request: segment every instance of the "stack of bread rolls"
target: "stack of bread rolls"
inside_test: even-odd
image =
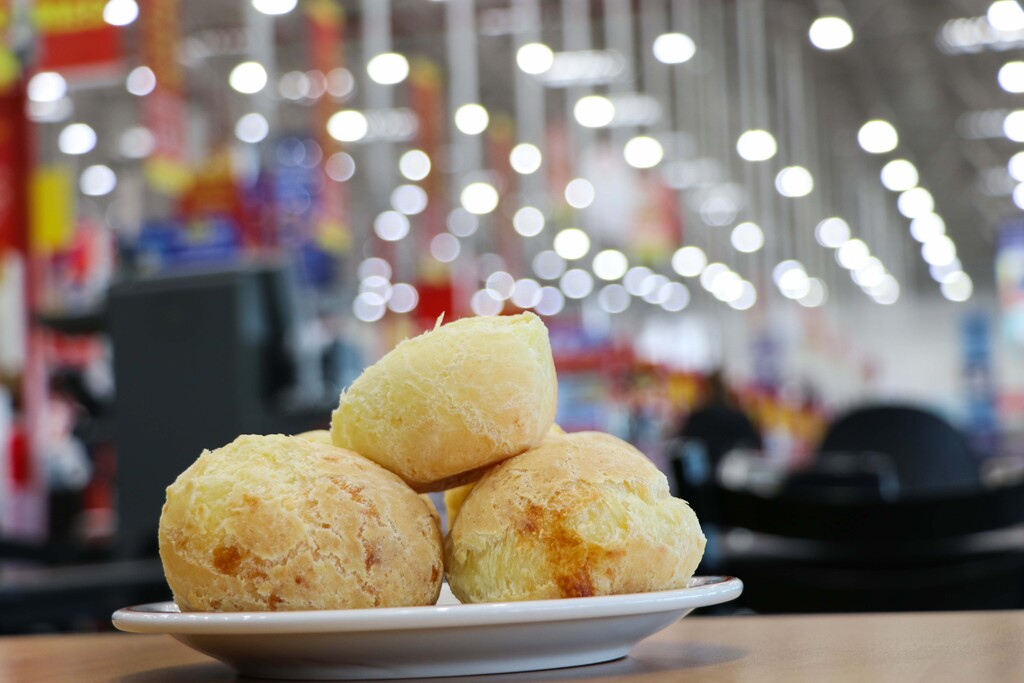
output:
[[[685,587],[701,558],[705,542],[695,515],[685,502],[671,497],[665,477],[648,459],[620,439],[601,433],[566,434],[554,424],[558,386],[547,331],[539,317],[527,312],[513,316],[467,318],[442,326],[402,343],[369,368],[342,395],[329,430],[290,436],[243,436],[224,447],[203,453],[168,489],[159,529],[160,552],[168,582],[180,609],[196,611],[263,611],[428,605],[436,602],[444,573],[455,595],[464,602],[510,601],[641,592]],[[445,491],[449,530],[444,540],[434,504],[423,493]]]

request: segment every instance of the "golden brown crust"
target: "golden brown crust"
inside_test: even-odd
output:
[[[353,450],[396,473],[419,492],[437,491],[471,481],[487,467],[538,445],[553,423],[556,406],[557,382],[547,331],[542,321],[530,312],[515,316],[465,318],[405,341],[364,372],[341,397],[332,417],[331,435],[336,445]]]
[[[354,453],[305,438],[278,436],[242,436],[223,448],[206,452],[169,487],[160,522],[159,541],[165,576],[182,611],[246,611],[354,608],[434,604],[440,589],[442,565],[439,525],[422,499],[393,474]]]
[[[460,509],[466,498],[475,486],[476,481],[494,466],[489,466],[475,471],[472,477],[467,477],[462,480],[471,482],[447,488],[444,493],[444,499],[448,528],[450,529]],[[545,437],[545,441],[565,436],[566,432],[557,424],[553,424]]]
[[[507,601],[629,593],[684,587],[700,561],[705,542],[695,515],[683,501],[671,497],[665,476],[636,449],[610,435],[589,432],[548,439],[540,447],[504,462],[483,477],[466,497],[445,541],[446,567],[453,593],[465,602]]]
[[[334,446],[331,436],[330,431],[321,429],[322,430],[312,430],[300,433],[295,436],[312,440],[324,444]],[[420,497],[427,504],[430,511],[440,526],[440,516],[435,504],[429,496],[424,494]]]

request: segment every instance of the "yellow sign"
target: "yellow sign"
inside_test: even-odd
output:
[[[36,0],[34,14],[36,23],[42,33],[49,35],[104,28],[103,11],[107,0]]]
[[[55,252],[69,244],[72,237],[73,215],[72,197],[75,195],[69,168],[57,166],[39,168],[32,173],[30,184],[31,247],[36,254],[46,255]]]

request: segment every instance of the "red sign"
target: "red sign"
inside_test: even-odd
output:
[[[86,68],[91,69],[118,66],[122,59],[121,33],[117,28],[106,23],[103,18],[105,0],[36,0],[34,16],[41,38],[40,60],[38,67],[43,70],[65,71]]]
[[[24,116],[24,90],[17,87],[0,95],[0,255],[7,249],[13,249],[22,253],[27,251],[28,220],[27,213],[27,191],[26,182],[29,175],[28,171],[27,126]]]

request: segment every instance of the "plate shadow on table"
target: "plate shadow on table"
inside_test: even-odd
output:
[[[513,683],[543,683],[553,681],[599,680],[605,678],[672,672],[722,664],[742,659],[748,654],[748,650],[711,643],[688,643],[680,645],[660,642],[650,642],[642,645],[634,654],[611,662],[568,668],[506,674],[413,679],[393,679],[413,683],[418,682],[427,683],[492,683],[497,680]],[[240,676],[223,664],[211,662],[207,663],[162,668],[137,673],[122,677],[119,683],[178,683],[182,681],[193,683],[239,683],[263,680],[267,683],[285,683],[276,679],[257,679]]]

